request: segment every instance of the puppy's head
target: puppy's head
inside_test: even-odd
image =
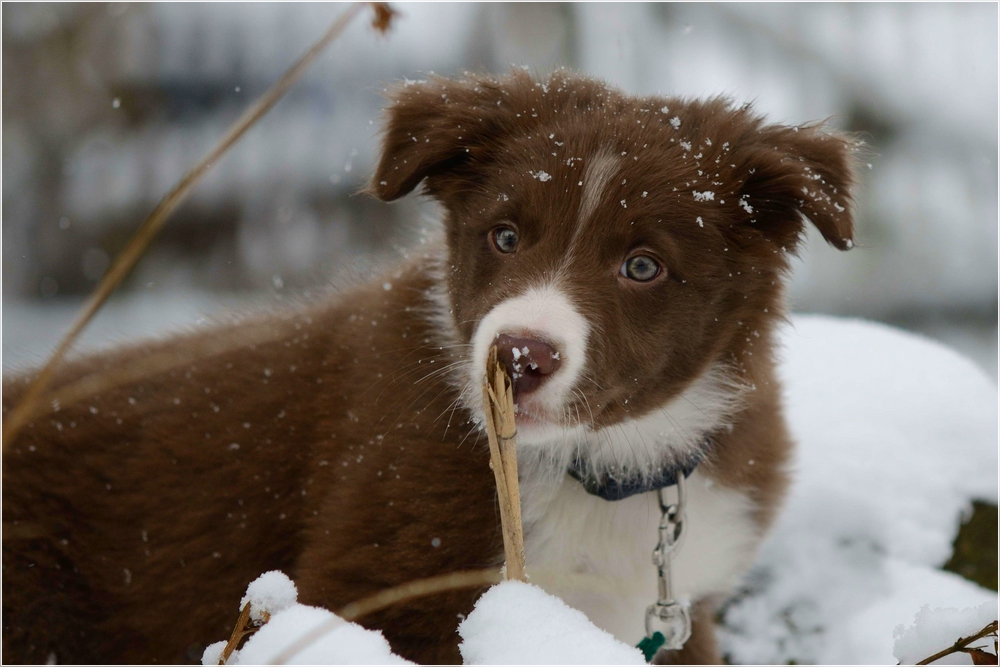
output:
[[[495,345],[514,378],[520,442],[527,446],[557,443],[568,433],[594,433],[655,414],[710,378],[738,375],[762,330],[781,312],[780,287],[788,253],[795,250],[808,218],[837,249],[852,247],[850,141],[815,127],[768,126],[747,107],[732,107],[728,102],[629,97],[596,81],[559,72],[543,83],[520,71],[506,78],[439,79],[402,86],[392,95],[382,157],[369,190],[385,201],[404,196],[423,181],[426,192],[444,204],[447,259],[443,265],[451,324],[461,342],[469,345],[463,380],[475,415],[489,347]]]

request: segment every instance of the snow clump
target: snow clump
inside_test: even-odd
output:
[[[365,629],[354,623],[349,623],[325,609],[298,604],[296,586],[286,575],[279,571],[270,571],[260,576],[249,585],[240,605],[241,610],[249,602],[251,610],[251,620],[263,626],[248,639],[242,648],[232,653],[226,665],[273,664],[280,658],[289,664],[413,664],[391,652],[388,642],[380,632]],[[218,665],[227,641],[219,641],[208,646],[202,656],[202,665]],[[324,629],[317,637],[307,636],[321,627]],[[283,655],[291,649],[292,653]]]
[[[209,645],[204,651],[201,660],[201,665],[219,665],[223,651],[228,642],[224,640]],[[226,664],[236,664],[233,661],[238,651],[237,651],[230,657],[230,661]]]
[[[621,642],[605,631],[592,624],[583,613],[570,607],[560,599],[535,586],[517,581],[506,581],[491,588],[477,601],[474,610],[457,628],[462,640],[459,648],[465,664],[645,664],[644,657],[638,649]]]
[[[248,587],[239,605],[240,612],[248,602],[251,608],[250,615],[251,620],[258,624],[267,622],[269,617],[295,604],[297,600],[297,590],[295,585],[283,572],[275,570],[264,573],[252,582]]]
[[[279,656],[287,657],[286,664],[413,664],[397,655],[393,654],[387,641],[380,631],[368,630],[355,623],[348,623],[325,609],[298,604],[294,605],[274,615],[269,622],[250,638],[239,652],[235,662],[231,657],[229,665],[275,664]],[[281,655],[321,625],[329,629],[314,640],[307,642],[303,648],[287,656]]]

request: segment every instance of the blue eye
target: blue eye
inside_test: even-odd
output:
[[[661,269],[659,264],[653,258],[643,255],[628,258],[622,265],[620,271],[621,275],[632,280],[639,282],[649,282],[659,275]]]
[[[519,240],[518,233],[513,229],[509,227],[498,227],[492,233],[493,242],[498,251],[502,253],[509,254],[515,252]]]

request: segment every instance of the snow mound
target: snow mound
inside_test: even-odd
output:
[[[971,362],[937,343],[880,324],[815,316],[796,316],[781,335],[783,361],[778,368],[784,384],[787,420],[798,446],[788,498],[741,594],[727,606],[720,635],[724,650],[735,663],[895,663],[893,629],[911,622],[921,607],[997,607],[997,594],[938,568],[947,560],[963,514],[975,498],[997,502],[997,385]]]
[[[327,610],[300,604],[296,604],[273,616],[270,621],[251,637],[239,652],[238,662],[229,664],[274,664],[279,655],[313,630],[322,625],[330,624],[330,630],[301,650],[288,657],[287,664],[413,664],[392,653],[389,645],[381,632],[363,628],[356,624],[344,621]]]
[[[204,651],[201,660],[201,664],[206,666],[213,665],[219,665],[220,660],[224,649],[227,644],[226,639],[209,645]],[[238,651],[230,658],[231,662],[235,660],[235,655]]]
[[[240,611],[249,602],[251,611],[250,619],[263,626],[248,639],[241,649],[233,652],[226,665],[274,664],[278,657],[294,647],[294,653],[283,657],[286,664],[413,664],[391,652],[388,642],[380,632],[365,629],[356,624],[347,622],[325,609],[297,604],[297,590],[294,583],[283,572],[275,570],[264,573],[250,584],[240,603]],[[202,656],[202,665],[217,665],[227,641],[219,641],[208,646]],[[317,637],[306,637],[322,626],[325,630]]]
[[[928,605],[922,607],[909,627],[897,626],[895,633],[896,639],[893,653],[900,664],[911,665],[949,647],[958,639],[976,634],[988,624],[997,619],[997,605],[986,602],[976,607],[962,609],[948,608],[931,609]],[[959,653],[947,656],[930,664],[971,664],[971,658],[965,654]],[[985,640],[974,642],[971,647],[986,646],[993,642]]]
[[[474,609],[458,628],[462,641],[459,648],[465,664],[646,664],[642,653],[637,649],[621,642],[592,624],[583,613],[568,606],[561,600],[532,585],[515,581],[507,581],[492,587],[477,602]]]
[[[392,653],[388,643],[379,631],[367,630],[356,624],[346,622],[325,609],[298,604],[292,605],[274,614],[266,624],[246,641],[245,645],[230,657],[227,665],[275,664],[278,658],[314,630],[322,626],[328,629],[320,637],[304,642],[303,647],[287,657],[286,664],[312,664],[327,665],[350,664],[413,664]],[[226,642],[217,642],[206,649],[202,659],[204,665],[217,664]]]
[[[295,604],[297,600],[297,588],[290,578],[280,571],[274,570],[262,574],[249,585],[239,605],[240,612],[248,602],[250,606],[250,619],[257,623],[266,622],[267,618]]]

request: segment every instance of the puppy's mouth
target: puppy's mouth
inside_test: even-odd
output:
[[[566,410],[555,410],[539,405],[535,402],[522,400],[518,403],[515,398],[515,409],[516,421],[519,432],[528,432],[547,431],[551,429],[562,430],[572,430],[580,426],[581,422],[576,421]]]
[[[546,411],[525,407],[523,403],[515,403],[515,413],[518,426],[535,426],[539,425],[554,426],[562,426],[561,421],[555,419]]]

